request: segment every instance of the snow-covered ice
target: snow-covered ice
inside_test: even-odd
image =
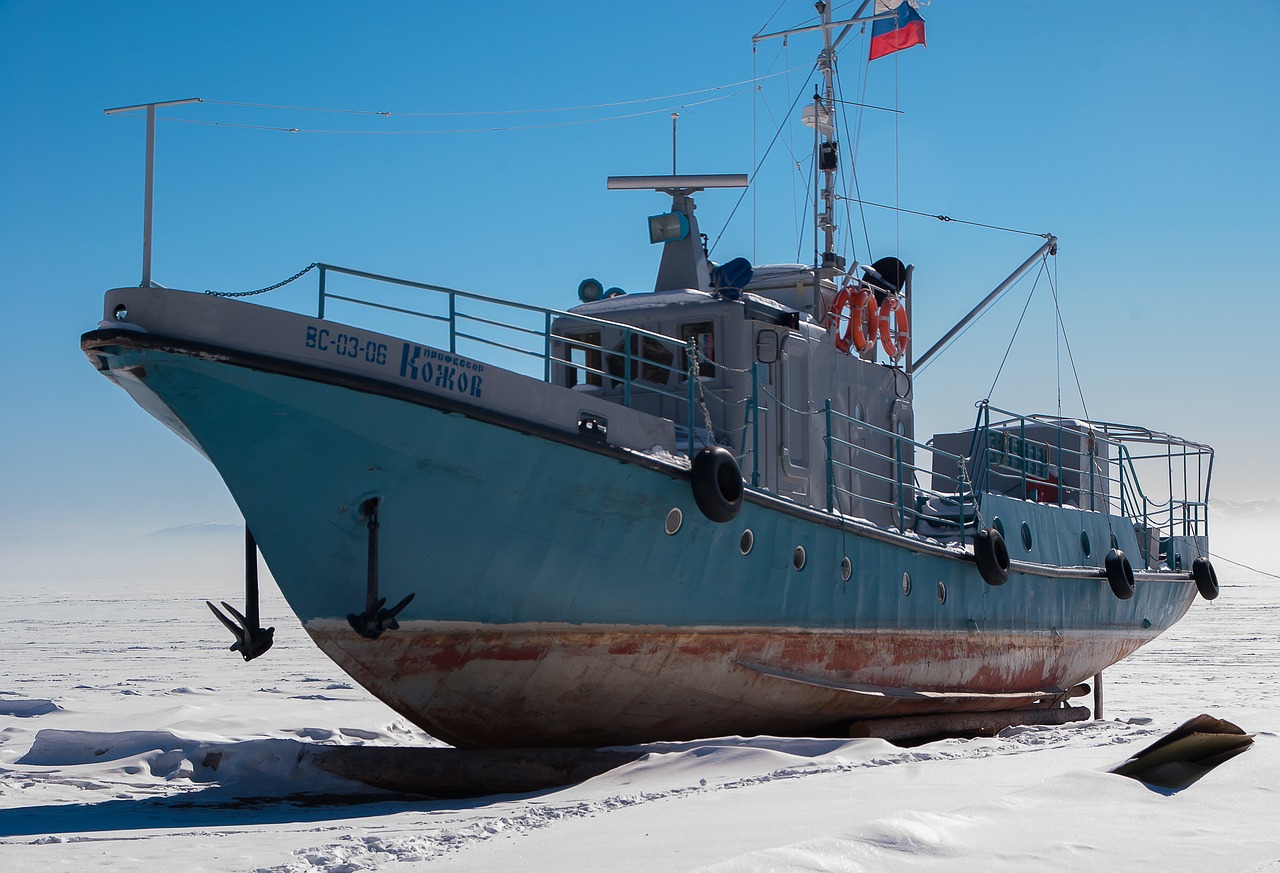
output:
[[[0,574],[0,867],[7,871],[93,870],[158,871],[556,870],[876,871],[885,870],[1206,870],[1280,873],[1280,740],[1280,616],[1274,579],[1218,562],[1223,595],[1214,603],[1197,602],[1183,623],[1105,675],[1105,719],[1064,726],[1009,729],[999,737],[899,748],[878,740],[731,738],[649,746],[645,757],[581,784],[532,795],[440,802],[377,797],[306,762],[307,743],[429,746],[433,740],[363,692],[312,646],[271,584],[264,584],[263,619],[277,628],[275,648],[249,665],[225,649],[231,641],[202,601],[238,598],[239,530],[213,526],[95,547],[91,559],[38,543],[5,543],[14,560]],[[1258,737],[1253,747],[1180,792],[1157,791],[1106,771],[1200,711],[1231,720]]]

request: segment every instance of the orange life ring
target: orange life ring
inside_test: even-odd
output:
[[[879,319],[878,323],[880,339],[883,349],[890,359],[896,361],[905,354],[910,338],[909,323],[905,308],[900,298],[895,295],[888,295],[879,309]]]
[[[850,349],[847,322],[853,321],[852,297],[849,290],[851,286],[847,285],[840,290],[827,313],[826,328],[834,332],[836,348],[841,352],[848,353]],[[846,327],[841,329],[841,320],[846,320]]]
[[[848,327],[848,342],[861,354],[874,346],[877,338],[877,323],[875,297],[866,287],[859,287],[852,299],[853,311]]]

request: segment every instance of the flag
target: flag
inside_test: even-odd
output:
[[[875,14],[892,13],[894,17],[874,20],[871,35],[869,60],[874,60],[897,51],[917,45],[925,45],[924,21],[918,12],[914,0],[876,0]]]

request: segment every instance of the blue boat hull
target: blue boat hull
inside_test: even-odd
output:
[[[1196,595],[1190,580],[1140,580],[1134,598],[1120,601],[1097,572],[1034,572],[1019,564],[1000,588],[983,583],[970,554],[876,529],[751,491],[733,523],[712,524],[696,508],[685,468],[676,463],[537,428],[329,369],[285,364],[119,331],[87,333],[84,349],[146,408],[197,446],[221,473],[289,604],[318,645],[351,676],[397,711],[445,741],[472,746],[599,745],[729,734],[822,732],[859,718],[1023,707],[1088,678],[1147,642],[1182,617]],[[365,640],[346,621],[365,605],[369,533],[359,508],[371,497],[379,498],[379,591],[392,602],[414,592],[396,630]],[[1035,506],[1037,525],[1059,525],[1078,540],[1080,524],[1093,525],[1099,542],[1106,528],[1098,514]],[[668,534],[670,510],[681,510],[680,529]],[[853,571],[846,581],[840,569],[846,556]],[[746,529],[755,545],[743,555]]]

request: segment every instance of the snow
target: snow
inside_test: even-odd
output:
[[[638,760],[580,784],[535,794],[446,802],[382,795],[322,771],[305,754],[313,744],[423,747],[437,743],[363,692],[313,647],[265,578],[263,618],[277,627],[275,648],[249,665],[227,649],[231,639],[204,607],[204,598],[238,600],[240,545],[235,532],[210,525],[96,546],[79,559],[91,572],[17,576],[0,569],[4,654],[0,662],[0,860],[5,870],[235,871],[560,871],[569,869],[762,871],[1029,870],[1223,870],[1280,873],[1280,845],[1272,825],[1280,809],[1280,683],[1280,611],[1272,578],[1218,561],[1223,595],[1214,603],[1197,602],[1181,624],[1106,675],[1104,719],[1063,726],[1011,728],[996,737],[899,748],[880,740],[728,738],[647,746]],[[1181,791],[1156,790],[1106,771],[1200,711],[1225,718],[1258,735],[1254,746]],[[5,550],[25,573],[49,544],[9,542]],[[74,550],[59,540],[57,567],[75,565]]]

